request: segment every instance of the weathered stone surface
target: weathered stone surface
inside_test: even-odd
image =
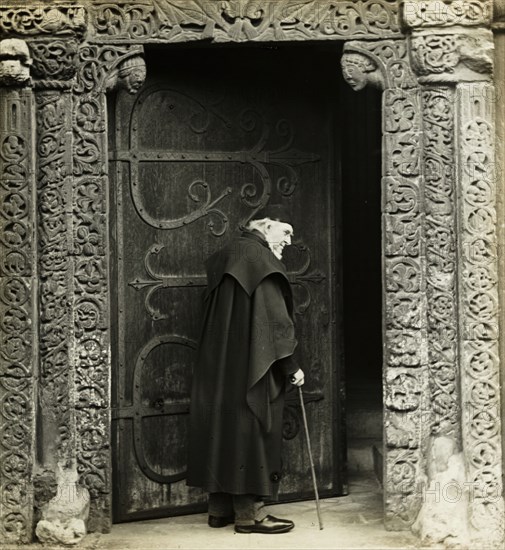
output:
[[[399,34],[398,21],[398,3],[393,0],[356,0],[352,1],[306,0],[300,3],[295,0],[289,0],[281,2],[246,0],[242,2],[208,2],[204,0],[159,0],[155,2],[138,2],[124,1],[92,5],[90,9],[95,39],[102,41],[124,39],[181,42],[190,40],[209,39],[220,42],[225,41],[241,42],[248,41],[290,40],[321,39],[327,40],[349,38],[394,36]]]
[[[422,421],[426,408],[428,371],[426,367],[428,361],[425,281],[426,269],[424,226],[423,179],[420,153],[422,120],[420,91],[415,76],[411,73],[406,40],[398,40],[385,43],[350,42],[345,45],[342,61],[344,79],[356,90],[371,84],[385,89],[383,97],[383,227],[383,248],[385,272],[384,364],[385,450],[385,521],[389,529],[407,529],[414,521],[422,503],[416,483],[423,466],[423,436],[429,424]]]
[[[36,529],[36,535],[40,542],[47,543],[60,543],[66,545],[76,545],[86,534],[86,522],[89,511],[89,492],[83,487],[78,485],[78,475],[75,464],[69,468],[59,464],[57,478],[58,486],[57,495],[42,507],[42,518],[38,523]]]
[[[449,88],[425,86],[422,92],[422,102],[424,129],[423,136],[423,165],[425,176],[424,196],[425,200],[426,250],[427,260],[426,289],[428,312],[429,373],[430,396],[432,403],[429,419],[431,434],[450,435],[460,442],[459,363],[457,306],[455,302],[457,279],[456,243],[457,239],[455,196],[455,154],[454,131],[455,118],[454,111],[455,94],[453,89]]]
[[[69,285],[73,294],[74,316],[71,339],[73,352],[69,362],[75,370],[73,393],[75,397],[76,417],[76,454],[81,483],[89,490],[91,499],[88,526],[90,530],[108,531],[111,525],[110,426],[110,393],[109,384],[111,372],[109,299],[108,270],[107,198],[108,192],[107,166],[106,91],[121,87],[132,93],[137,92],[145,77],[145,64],[142,58],[142,46],[90,46],[80,47],[77,76],[72,95],[73,104],[72,193],[74,200],[71,207],[72,219],[72,280]]]
[[[428,541],[450,544],[500,544],[503,539],[502,503],[498,478],[501,460],[500,445],[492,439],[499,437],[500,421],[496,407],[499,391],[495,378],[498,366],[497,333],[495,184],[492,133],[494,91],[482,81],[489,80],[492,69],[492,43],[490,32],[482,29],[454,30],[416,30],[410,40],[413,70],[412,89],[402,90],[392,86],[383,57],[376,55],[377,45],[351,42],[345,45],[342,63],[345,78],[355,90],[370,84],[384,88],[384,186],[385,322],[385,422],[386,446],[385,460],[386,520],[390,528],[404,528],[413,523],[419,509],[415,527]],[[428,477],[428,491],[454,477],[466,488],[454,514],[438,514],[436,502],[429,502],[421,509],[422,495],[414,480],[422,479],[427,431],[437,438],[432,450],[440,459],[447,454],[447,447],[454,447],[443,471]],[[466,531],[458,525],[471,517],[471,527]],[[456,91],[440,84],[460,81]],[[416,76],[422,88],[416,90]],[[456,189],[456,182],[463,186],[463,191]],[[456,451],[462,439],[463,451]],[[476,489],[470,496],[467,488]]]
[[[6,39],[0,41],[0,86],[22,85],[28,82],[30,78],[30,66],[32,62],[27,44],[23,40],[17,39]]]
[[[78,519],[71,519],[63,523],[58,518],[52,521],[42,520],[37,524],[36,535],[40,542],[48,544],[53,544],[76,545],[83,539],[86,534],[85,521]]]
[[[490,24],[493,10],[493,0],[415,0],[402,2],[401,18],[404,25],[411,28],[428,27],[445,27],[457,25],[464,26],[470,26]]]
[[[77,69],[76,62],[76,57],[78,49],[78,41],[74,38],[65,38],[57,40],[32,40],[29,44],[31,54],[34,61],[32,71],[32,75],[34,79],[34,86],[37,88],[58,89],[71,88],[70,80],[74,77]]]
[[[469,544],[468,519],[468,508],[470,496],[470,490],[466,475],[464,455],[457,450],[457,442],[452,438],[442,436],[431,439],[427,457],[428,467],[427,477],[422,489],[423,503],[418,517],[413,527],[413,531],[419,534],[424,544],[438,544],[443,543],[445,547],[465,548]]]
[[[403,23],[413,32],[408,39],[400,36],[397,1],[388,0],[277,2],[259,1],[217,2],[167,0],[64,2],[28,5],[20,0],[0,6],[0,33],[9,38],[0,42],[0,95],[2,118],[0,164],[2,211],[1,267],[0,397],[6,405],[1,411],[1,539],[26,542],[32,534],[33,406],[33,336],[39,336],[41,433],[45,443],[41,460],[51,469],[58,458],[76,459],[79,481],[90,493],[89,529],[107,530],[110,525],[110,366],[107,207],[108,194],[106,92],[122,86],[134,94],[146,77],[141,44],[211,39],[217,42],[288,40],[346,40],[342,62],[344,77],[357,91],[368,84],[384,89],[383,206],[386,493],[386,516],[389,527],[401,529],[411,527],[423,502],[418,483],[426,473],[428,488],[461,479],[474,491],[460,500],[469,511],[471,545],[500,544],[503,539],[503,503],[500,490],[501,468],[497,242],[496,177],[494,170],[494,92],[489,85],[492,69],[491,0],[404,2]],[[87,495],[80,492],[81,508],[66,516],[51,497],[52,479],[43,463],[44,476],[36,493],[37,502],[48,504],[37,531],[44,540],[71,543],[83,536]],[[461,507],[446,515],[431,501],[419,514],[416,525],[426,540],[459,543],[454,527],[464,515]],[[37,137],[33,143],[33,99],[29,90],[15,87],[30,85],[30,53],[20,36],[27,39],[34,62],[31,72],[37,92]],[[432,437],[435,469],[424,473],[427,436]],[[36,331],[34,278],[40,275],[38,327]],[[501,0],[495,9],[498,25],[505,11]],[[32,179],[37,154],[37,202]]]
[[[412,88],[417,86],[417,81],[411,69],[406,40],[382,40],[377,42],[353,41],[345,43],[343,56],[341,61],[344,78],[353,89],[359,90],[368,84],[381,89],[390,88]]]
[[[18,40],[0,42],[4,56],[8,51],[19,61],[23,68],[19,82],[11,78],[12,72],[0,82],[0,452],[0,541],[24,543],[31,540],[33,509],[32,475],[34,459],[35,420],[34,403],[36,332],[36,284],[35,203],[33,119],[34,103],[32,90],[22,85],[27,83],[23,70],[29,65],[26,45]]]
[[[139,55],[133,55],[122,60],[120,64],[114,68],[108,77],[105,83],[106,90],[111,90],[116,88],[121,89],[125,89],[128,93],[133,94],[137,93],[142,85],[146,77],[146,65],[144,59]]]
[[[410,41],[412,65],[421,83],[473,82],[478,81],[490,80],[493,68],[493,36],[491,30],[479,28],[480,29],[466,29],[464,33],[459,29],[435,29],[414,31]]]
[[[351,86],[353,90],[358,91],[362,89],[369,84],[384,90],[385,84],[383,75],[378,66],[369,56],[356,52],[347,52],[342,57],[342,68],[345,80]]]
[[[503,544],[504,530],[504,508],[501,479],[502,457],[501,449],[500,388],[498,333],[498,296],[496,218],[496,169],[494,151],[494,123],[495,93],[492,86],[486,83],[475,83],[471,85],[457,85],[457,122],[459,131],[458,168],[460,233],[459,250],[461,260],[459,275],[459,300],[462,362],[461,387],[462,416],[461,421],[463,446],[468,473],[473,492],[469,507],[470,535],[473,545]]]
[[[35,3],[17,2],[13,1],[0,6],[0,32],[3,36],[14,35],[28,36],[66,34],[82,34],[86,29],[86,13],[84,7],[71,2],[63,2],[56,6],[48,4]]]

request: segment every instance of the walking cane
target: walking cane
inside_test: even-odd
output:
[[[317,513],[319,525],[319,529],[322,530],[323,526],[321,511],[320,512],[319,496],[318,492],[313,459],[311,449],[310,439],[309,434],[307,420],[304,403],[302,390],[301,386],[298,386],[300,402],[302,413],[306,442],[308,452],[310,461],[311,471],[315,495]]]

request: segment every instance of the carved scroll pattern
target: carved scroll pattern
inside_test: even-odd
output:
[[[33,2],[32,5],[21,5],[8,7],[4,6],[0,7],[0,34],[5,37],[10,36],[63,35],[75,34],[82,35],[86,29],[86,16],[84,8],[69,2],[54,6],[49,5],[45,6],[40,3]]]
[[[36,88],[46,88],[61,89],[70,88],[71,84],[70,80],[74,77],[76,70],[76,57],[78,46],[77,40],[68,38],[64,40],[42,41],[31,41],[29,45],[31,55],[34,61],[31,73],[35,79],[34,84]]]
[[[374,83],[371,78],[368,78],[370,84],[385,88],[411,88],[416,86],[417,82],[416,78],[412,72],[408,55],[406,40],[381,40],[376,42],[354,41],[345,43],[344,48],[344,57],[350,53],[356,53],[366,56],[377,68],[380,72],[381,76]]]
[[[108,271],[106,239],[107,169],[106,102],[107,77],[124,60],[143,51],[140,47],[109,47],[83,46],[79,52],[79,64],[73,98],[73,171],[72,210],[73,292],[73,326],[72,359],[75,370],[75,396],[77,440],[76,449],[80,480],[90,492],[91,502],[88,530],[109,530],[110,512],[110,399],[109,391],[110,361],[109,348]]]
[[[108,79],[119,64],[129,58],[142,54],[143,50],[141,46],[112,46],[102,47],[91,45],[84,45],[79,49],[78,58],[78,68],[77,83],[74,89],[78,93],[82,94],[87,93],[94,95],[100,91],[105,92],[109,84]]]
[[[424,0],[421,2],[418,0],[404,2],[402,6],[402,19],[405,24],[413,28],[426,27],[443,27],[457,25],[467,26],[484,25],[491,23],[491,18],[493,9],[492,0]]]
[[[31,489],[33,458],[33,438],[35,429],[33,403],[34,380],[33,363],[34,346],[32,320],[35,316],[34,287],[35,278],[33,233],[35,196],[30,153],[33,149],[31,119],[33,96],[30,90],[3,90],[0,94],[0,208],[0,448],[0,540],[14,543],[31,542],[33,500]]]
[[[191,40],[208,39],[237,42],[246,41],[329,39],[394,36],[399,34],[397,1],[392,0],[305,0],[301,2],[294,0],[281,0],[274,2],[267,0],[228,0],[221,2],[211,2],[204,0],[158,0],[139,2],[101,0],[90,5],[90,14],[97,39],[101,41],[123,39],[182,42]]]
[[[36,99],[37,143],[37,175],[39,298],[39,338],[40,360],[39,391],[40,406],[43,413],[41,420],[43,433],[45,425],[52,435],[55,429],[59,436],[54,445],[59,459],[72,457],[74,447],[72,421],[73,415],[70,402],[72,373],[69,368],[69,348],[71,329],[70,305],[71,301],[71,263],[70,259],[68,206],[70,199],[71,153],[71,143],[68,138],[71,127],[70,115],[72,107],[70,94],[57,91],[38,92]]]
[[[425,269],[423,191],[420,158],[422,148],[421,131],[421,102],[419,88],[404,89],[392,88],[385,90],[383,98],[384,126],[383,147],[385,151],[385,161],[383,165],[383,247],[385,266],[385,354],[384,363],[386,464],[385,509],[387,525],[392,529],[405,529],[414,522],[422,500],[416,486],[422,467],[423,412],[426,406],[424,402],[427,386]]]
[[[459,245],[463,266],[459,282],[462,341],[462,394],[463,410],[462,431],[469,478],[473,485],[473,494],[470,500],[470,519],[476,541],[482,546],[482,541],[503,541],[503,501],[501,488],[500,391],[499,377],[497,261],[496,236],[496,178],[493,155],[494,145],[494,92],[492,86],[481,83],[469,85],[458,85],[460,152],[459,175],[461,202],[459,215],[461,228]]]
[[[411,55],[414,68],[419,77],[420,82],[453,82],[489,80],[493,67],[493,36],[489,29],[467,29],[465,33],[458,34],[451,30],[439,31],[435,34],[429,31],[418,31],[411,37]]]
[[[109,495],[110,488],[108,472],[109,448],[108,432],[109,424],[109,393],[108,388],[110,372],[107,299],[108,288],[107,261],[105,253],[106,211],[106,189],[104,177],[106,148],[105,121],[105,93],[92,96],[77,96],[75,100],[73,125],[74,137],[74,173],[72,197],[73,231],[72,237],[73,251],[73,321],[74,327],[73,358],[75,373],[77,447],[78,472],[92,499],[88,527],[91,531],[102,529],[100,522],[108,521]]]
[[[422,473],[423,442],[426,430],[423,413],[427,408],[426,400],[428,379],[425,224],[424,180],[421,168],[422,146],[421,92],[410,68],[405,40],[377,42],[349,42],[345,44],[342,62],[344,78],[355,89],[361,89],[366,83],[385,88],[383,96],[383,161],[382,196],[384,283],[384,365],[383,369],[385,445],[385,517],[388,528],[396,530],[407,529],[415,520],[421,505],[421,495],[416,484]]]
[[[425,88],[423,92],[424,152],[423,164],[425,173],[427,281],[429,363],[430,385],[430,427],[432,435],[449,435],[460,441],[458,342],[456,301],[456,273],[457,265],[455,237],[456,233],[454,150],[454,115],[453,111],[454,91],[448,88]]]

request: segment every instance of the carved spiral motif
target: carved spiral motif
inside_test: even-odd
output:
[[[104,3],[90,6],[94,32],[102,40],[122,38],[139,39],[163,39],[175,42],[202,39],[241,42],[247,40],[286,40],[352,37],[375,36],[388,36],[398,34],[397,5],[393,0],[363,0],[336,2],[317,0],[307,0],[302,3],[291,0],[277,4],[247,0],[241,2],[227,1],[216,3],[199,0],[159,0],[153,5],[142,5],[132,2],[122,4]]]
[[[27,495],[27,484],[31,474],[33,419],[32,393],[33,389],[33,342],[34,332],[31,328],[33,313],[33,282],[30,277],[33,272],[33,203],[31,177],[32,167],[28,151],[32,149],[31,104],[31,93],[19,88],[14,95],[5,90],[0,101],[0,131],[2,136],[0,146],[0,365],[0,490],[2,501],[0,508],[0,521],[3,541],[29,542],[32,501]]]

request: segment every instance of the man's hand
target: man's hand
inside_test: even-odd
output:
[[[292,384],[296,386],[302,386],[304,383],[304,373],[302,369],[298,369],[295,373],[291,375],[289,379]]]

